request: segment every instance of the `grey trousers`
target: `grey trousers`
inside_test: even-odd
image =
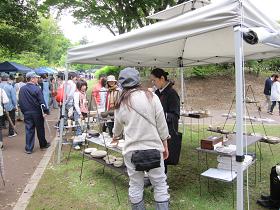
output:
[[[127,168],[127,170],[129,177],[129,198],[131,203],[134,204],[141,202],[143,200],[144,182],[144,172],[140,171],[135,171],[135,169],[134,165],[131,161],[132,152],[130,152],[125,155],[124,156],[124,161]],[[168,193],[168,188],[169,188],[166,181],[167,178],[164,172],[164,163],[162,153],[161,156],[161,167],[149,170],[147,173],[152,184],[154,189],[154,200],[157,202],[161,202],[168,201],[170,197]]]
[[[271,107],[272,103],[270,99],[270,95],[265,95],[265,100],[263,106],[265,107],[266,105],[267,111],[268,112],[270,112]]]

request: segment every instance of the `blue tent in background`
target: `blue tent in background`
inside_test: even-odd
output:
[[[35,71],[37,74],[54,74],[58,72],[54,69],[49,67],[38,67],[40,68],[36,68]]]
[[[34,70],[30,68],[20,64],[14,62],[10,62],[6,61],[2,63],[0,63],[0,72],[20,72],[25,73],[31,71],[32,71]]]

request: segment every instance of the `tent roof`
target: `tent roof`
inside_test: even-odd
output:
[[[163,20],[172,18],[185,13],[192,10],[197,9],[206,5],[210,4],[210,0],[189,0],[191,1],[184,2],[182,3],[166,9],[157,13],[154,14],[147,17],[145,18],[154,19]]]
[[[0,63],[0,72],[17,72],[15,71],[26,72],[32,71],[34,70],[30,68],[20,64],[14,62],[10,62],[6,61],[2,63]]]
[[[37,74],[53,74],[58,73],[55,69],[48,67],[38,67],[40,68],[36,68],[35,71]]]
[[[238,0],[226,0],[214,3],[170,19],[156,23],[116,37],[110,41],[96,44],[90,44],[76,47],[68,50],[68,63],[79,63],[98,64],[127,66],[178,67],[178,60],[182,57],[183,66],[212,64],[213,63],[234,62],[235,55],[234,46],[234,38],[233,27],[239,25],[241,21],[240,8],[240,4]],[[243,0],[243,27],[253,28],[252,27],[262,28],[269,34],[273,35],[269,40],[265,40],[261,43],[253,45],[248,44],[244,42],[244,55],[245,59],[255,59],[276,57],[280,55],[280,49],[274,46],[280,47],[280,29],[279,24],[267,17],[248,0]]]

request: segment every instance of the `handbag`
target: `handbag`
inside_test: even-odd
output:
[[[164,161],[166,165],[177,165],[179,162],[181,150],[182,140],[182,133],[180,132],[172,131],[174,132],[170,132],[171,138],[167,140],[168,147],[169,153],[169,155],[167,159],[165,160]]]
[[[161,158],[160,151],[156,149],[149,149],[147,150],[139,150],[133,151],[131,159],[131,161],[135,166],[135,170],[138,171],[148,171],[151,169],[157,168],[160,167]]]
[[[171,116],[167,118],[168,124],[169,124],[171,128],[169,132],[171,136],[171,138],[167,140],[168,147],[169,151],[169,156],[165,161],[164,159],[165,165],[177,165],[179,162],[181,150],[182,140],[182,134],[181,132],[177,132],[174,125],[174,117],[171,113]],[[168,117],[168,114],[167,115]]]

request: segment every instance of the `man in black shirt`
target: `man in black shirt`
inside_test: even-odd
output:
[[[49,112],[45,103],[42,92],[38,84],[38,80],[39,76],[34,72],[29,72],[26,74],[27,84],[20,89],[19,94],[19,105],[21,110],[24,115],[25,130],[26,136],[26,141],[25,152],[30,155],[33,151],[35,139],[35,127],[36,129],[38,138],[41,149],[47,149],[51,144],[46,141],[45,134],[44,123],[44,119]],[[43,109],[44,114],[42,113],[41,106]]]
[[[271,104],[270,95],[271,97],[271,91],[272,81],[274,80],[275,74],[272,74],[271,77],[268,77],[265,82],[264,90],[264,94],[266,99],[265,103],[267,106],[267,110],[268,114],[270,112]]]

